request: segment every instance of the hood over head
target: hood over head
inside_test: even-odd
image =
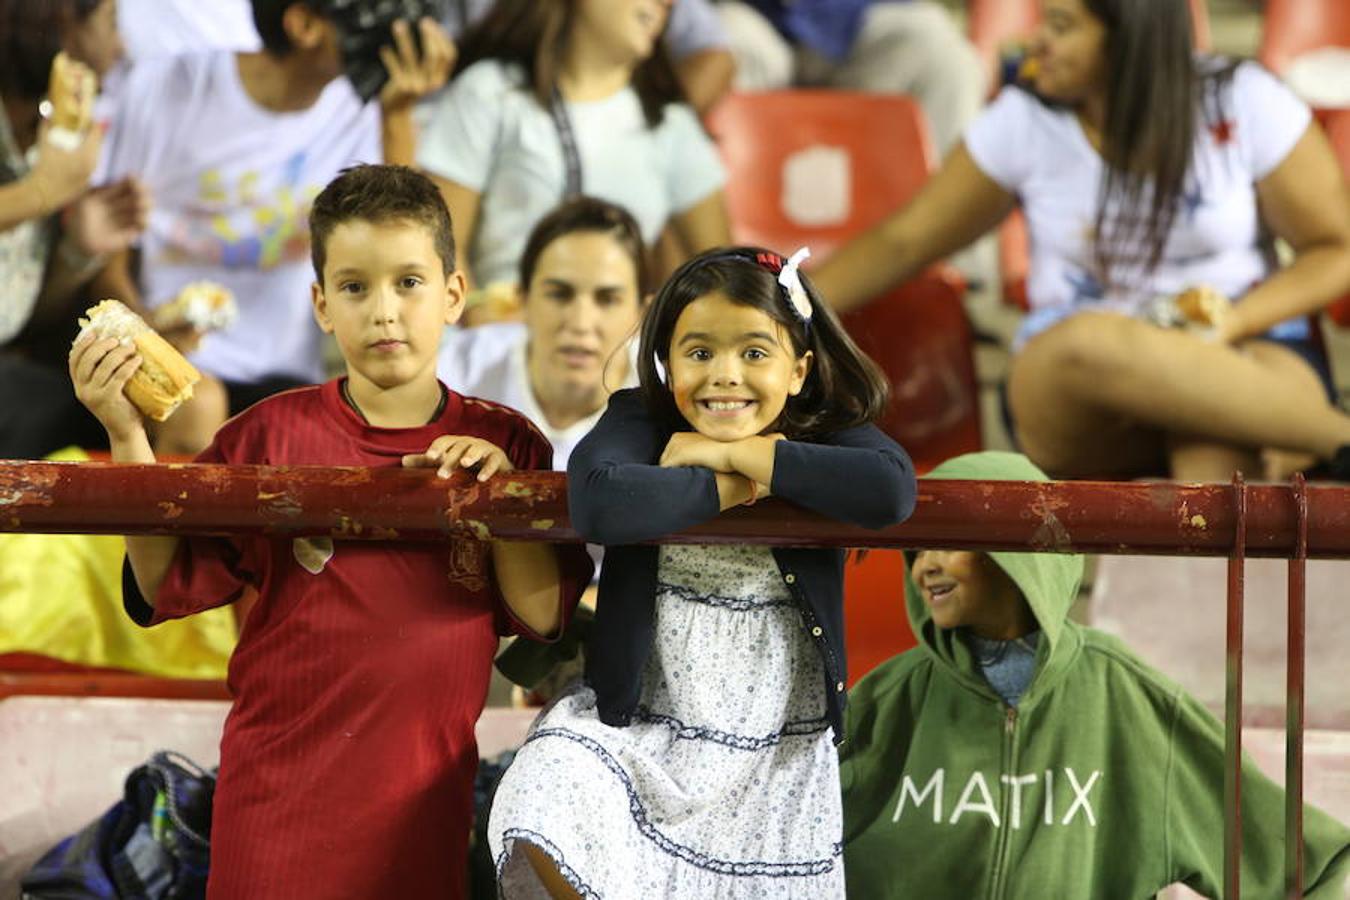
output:
[[[1084,570],[1084,557],[1080,554],[992,551],[987,554],[1016,584],[1027,601],[1043,636],[1037,648],[1037,675],[1033,683],[1045,681],[1049,670],[1062,669],[1079,643],[1075,632],[1067,624],[1067,614],[1077,597]],[[961,629],[944,630],[937,628],[910,573],[915,553],[906,552],[905,595],[908,616],[914,635],[941,661],[963,678],[974,678],[982,687],[985,683],[976,668],[972,654],[958,634]],[[1050,479],[1022,454],[998,451],[987,451],[958,456],[941,464],[927,475],[927,479],[996,480],[1034,482],[1046,482]]]

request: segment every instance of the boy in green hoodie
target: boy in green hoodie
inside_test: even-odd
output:
[[[1200,703],[1106,634],[1066,620],[1083,572],[1082,556],[1044,553],[926,551],[913,556],[906,592],[908,617],[921,645],[880,665],[851,691],[841,749],[846,873],[849,897],[915,900],[1149,898],[1176,881],[1217,899],[1223,884],[1223,727]],[[1283,896],[1283,791],[1244,760],[1242,897],[1264,900]],[[1304,815],[1306,897],[1329,900],[1350,896],[1350,829],[1310,806]],[[1020,454],[989,452],[957,457],[930,473],[931,478],[1044,481],[1047,477]]]

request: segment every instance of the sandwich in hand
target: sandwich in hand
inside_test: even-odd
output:
[[[49,78],[48,95],[50,128],[46,137],[65,149],[74,149],[83,139],[92,123],[94,103],[97,91],[97,77],[90,67],[71,58],[63,50],[54,57]]]
[[[225,328],[233,324],[238,315],[237,303],[231,291],[222,285],[208,281],[198,281],[187,284],[175,298],[154,310],[154,324],[157,329],[164,331],[187,326],[204,333]]]
[[[79,319],[82,329],[76,342],[91,333],[100,338],[111,337],[133,341],[142,361],[141,365],[126,384],[125,395],[145,416],[162,423],[186,400],[192,397],[194,384],[201,380],[201,375],[176,349],[120,301],[107,299],[86,310],[86,318]]]
[[[1187,324],[1205,327],[1215,327],[1229,311],[1231,304],[1227,297],[1215,289],[1207,285],[1199,285],[1187,289],[1175,297],[1176,306]]]

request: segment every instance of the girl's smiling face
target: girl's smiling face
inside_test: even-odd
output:
[[[778,420],[789,398],[800,392],[812,365],[812,353],[797,356],[788,333],[781,324],[756,307],[735,302],[721,292],[709,293],[689,303],[676,319],[666,364],[668,381],[678,411],[698,433],[718,441],[734,441],[767,432]]]

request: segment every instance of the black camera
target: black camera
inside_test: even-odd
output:
[[[442,0],[327,0],[324,7],[328,15],[338,27],[345,73],[362,101],[366,102],[378,95],[389,77],[378,53],[382,46],[395,46],[392,29],[394,22],[402,18],[409,23],[414,43],[420,56],[422,49],[417,22],[426,16],[439,22],[443,20]]]

